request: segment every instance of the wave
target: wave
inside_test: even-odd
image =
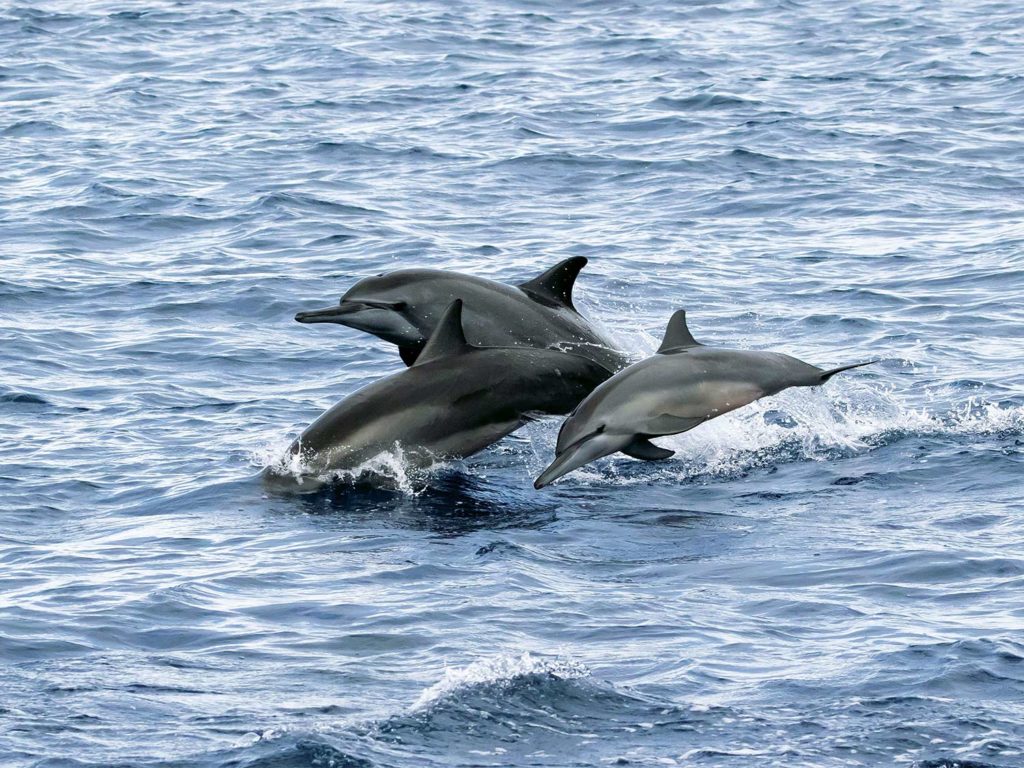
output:
[[[422,692],[411,708],[412,712],[422,711],[444,700],[456,697],[470,689],[488,686],[496,688],[530,684],[531,680],[544,678],[566,680],[588,677],[591,672],[582,664],[567,658],[544,659],[525,651],[519,656],[501,656],[481,660],[461,669],[446,669],[442,679]]]
[[[654,100],[651,106],[683,111],[722,109],[727,109],[737,107],[758,107],[763,103],[757,100],[744,98],[732,95],[709,93],[701,93],[682,98],[666,97],[660,97]]]
[[[967,700],[1004,700],[1008,703],[1019,701],[1024,689],[1024,645],[1014,638],[996,636],[916,644],[885,654],[877,672],[857,688],[861,695],[900,695],[913,691],[935,696],[954,696]]]
[[[906,764],[922,768],[1004,768],[1004,764],[976,759],[976,749],[1005,747],[994,724],[972,722],[982,738],[967,745],[947,738],[950,728],[964,727],[963,717],[971,717],[971,705],[936,721],[933,706],[943,700],[902,691],[880,697],[862,689],[810,711],[785,705],[766,707],[754,700],[739,706],[694,702],[686,703],[597,680],[582,662],[563,656],[547,656],[527,652],[490,656],[449,671],[402,711],[370,719],[345,717],[334,704],[305,710],[303,724],[263,727],[228,714],[220,727],[235,734],[232,746],[146,764],[153,768],[207,767],[212,768],[288,768],[315,765],[355,768],[378,766],[563,765],[571,753],[575,764],[681,765],[707,761],[716,765],[748,765],[752,761],[806,765],[845,765],[851,753],[863,758],[857,764]],[[1002,655],[1006,664],[1019,662],[1018,644],[946,643],[923,649],[940,664],[950,652],[965,652],[968,657]],[[916,667],[919,647],[905,650],[914,658],[897,658],[904,666]]]
[[[473,765],[482,757],[501,765],[535,764],[530,755],[564,755],[574,749],[584,748],[584,753],[593,758],[603,751],[594,740],[598,732],[618,731],[623,734],[657,730],[672,739],[671,729],[662,726],[698,718],[715,717],[718,713],[696,713],[660,698],[649,698],[593,678],[582,663],[565,657],[544,657],[524,653],[520,655],[499,655],[481,660],[459,670],[446,672],[442,680],[425,690],[407,712],[379,721],[367,732],[378,745],[390,747],[405,754],[444,754],[451,762],[439,764]]]
[[[347,739],[336,739],[317,732],[294,733],[268,729],[264,731],[251,731],[242,735],[234,747],[190,756],[183,759],[175,759],[137,764],[139,768],[236,768],[373,768],[377,763],[356,754],[357,750],[365,749],[356,739],[352,745],[344,743]],[[79,768],[106,768],[110,763],[76,763]],[[134,764],[118,762],[119,767],[126,768]]]
[[[382,157],[400,158],[410,160],[453,160],[466,159],[460,156],[450,154],[423,146],[395,146],[387,147],[366,143],[351,141],[325,141],[318,141],[309,151],[313,156],[341,157],[348,159],[378,159]]]
[[[53,136],[63,134],[67,132],[65,128],[59,124],[51,121],[43,120],[27,120],[13,124],[0,132],[0,136],[11,138],[23,138],[49,136]]]
[[[298,213],[333,214],[348,216],[378,216],[385,215],[383,211],[368,208],[358,205],[327,200],[307,194],[288,192],[274,192],[262,196],[250,207],[250,211],[281,210]]]
[[[662,701],[648,701],[593,680],[584,664],[564,657],[544,657],[527,652],[485,658],[456,670],[446,670],[440,680],[423,691],[413,704],[396,713],[373,719],[327,719],[313,728],[256,728],[240,734],[232,747],[158,764],[163,768],[189,765],[258,768],[328,765],[338,768],[369,768],[375,765],[410,764],[436,766],[476,764],[482,755],[490,755],[506,765],[522,763],[513,759],[553,739],[559,748],[591,733],[605,715],[615,715],[639,730],[654,718],[676,711],[674,706]]]
[[[51,405],[50,401],[39,395],[26,392],[16,391],[12,391],[0,392],[0,404],[9,403],[19,405]]]

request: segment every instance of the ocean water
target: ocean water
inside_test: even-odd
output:
[[[1018,766],[1024,764],[1024,348],[1024,73],[1024,8],[1013,2],[605,1],[210,2],[15,0],[0,11],[0,763],[8,767],[735,766]],[[355,389],[402,367],[392,347],[346,328],[295,324],[294,312],[330,304],[358,278],[407,265],[444,268],[515,282],[576,254],[591,259],[577,284],[578,305],[637,358],[653,351],[671,311],[686,307],[695,336],[710,343],[785,351],[822,366],[881,359],[815,390],[788,391],[665,442],[678,456],[654,465],[615,455],[536,493],[530,483],[552,455],[558,420],[535,423],[478,456],[435,469],[424,489],[393,459],[394,488],[343,488],[299,498],[269,494],[257,478],[308,421]]]

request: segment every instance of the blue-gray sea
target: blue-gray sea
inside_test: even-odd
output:
[[[395,2],[13,0],[0,9],[0,763],[6,768],[193,768],[533,766],[1022,766],[1024,755],[1024,7],[1014,2],[734,0],[688,2],[399,0]],[[787,391],[664,442],[677,457],[650,465],[616,454],[538,493],[530,483],[551,457],[559,419],[538,421],[475,457],[434,469],[426,489],[394,462],[394,484],[292,496],[271,494],[257,476],[317,414],[359,388],[402,367],[393,347],[348,328],[294,323],[294,312],[332,304],[358,278],[401,267],[438,267],[516,283],[576,254],[591,260],[576,285],[577,306],[637,359],[653,352],[671,311],[685,307],[697,338],[718,345],[785,351],[822,367],[880,358],[817,389]]]

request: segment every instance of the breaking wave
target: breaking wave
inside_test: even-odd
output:
[[[520,656],[500,656],[481,660],[461,669],[446,669],[442,679],[422,692],[412,707],[412,712],[421,711],[443,699],[451,697],[470,688],[486,685],[502,687],[525,683],[529,678],[574,679],[589,676],[589,670],[581,663],[565,658],[548,659],[535,656],[525,650]]]

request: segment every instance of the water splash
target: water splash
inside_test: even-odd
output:
[[[649,483],[652,474],[677,480],[732,477],[759,467],[794,461],[824,461],[850,457],[888,445],[911,436],[962,437],[1024,434],[1024,406],[991,402],[974,396],[942,412],[910,407],[893,390],[879,389],[867,383],[820,390],[791,389],[709,421],[689,432],[655,439],[656,443],[675,451],[676,457],[652,472],[634,473],[635,462],[620,462],[621,457],[605,459],[573,473],[575,478],[589,482],[607,482],[609,473],[616,484]],[[560,421],[540,423],[528,428],[534,454],[529,467],[534,473],[545,467],[553,453]]]
[[[300,452],[291,452],[291,442],[286,444],[276,439],[262,443],[250,451],[249,460],[252,465],[277,479],[287,482],[305,485],[311,488],[334,484],[343,485],[355,485],[370,481],[375,486],[395,490],[407,496],[413,497],[422,493],[432,477],[450,466],[447,462],[437,461],[426,467],[417,466],[411,462],[402,446],[397,443],[389,450],[384,451],[353,467],[320,472],[305,461]]]

